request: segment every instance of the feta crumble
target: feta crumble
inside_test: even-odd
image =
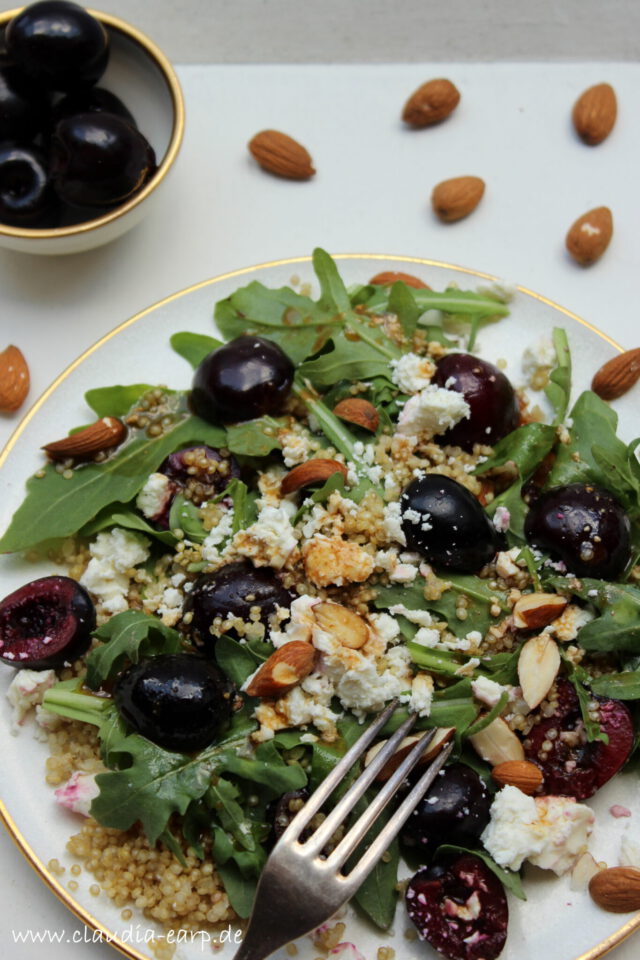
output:
[[[27,669],[22,669],[16,673],[7,690],[6,696],[14,711],[13,719],[17,725],[22,726],[30,710],[34,707],[41,704],[46,690],[50,689],[56,682],[56,675],[53,669],[39,671]]]
[[[463,419],[470,417],[470,407],[461,393],[432,385],[411,397],[405,405],[398,419],[397,432],[402,435],[429,439],[450,429]]]
[[[432,360],[409,351],[399,359],[391,361],[392,379],[399,389],[408,394],[416,393],[429,386],[436,368]]]
[[[116,527],[109,531],[99,533],[89,548],[91,559],[79,582],[98,600],[105,613],[114,614],[127,610],[129,605],[127,597],[135,568],[146,561],[149,556],[149,542],[147,538],[126,529]]]
[[[170,500],[172,492],[171,482],[165,474],[153,473],[148,478],[136,498],[136,507],[146,518],[151,519],[162,513]]]

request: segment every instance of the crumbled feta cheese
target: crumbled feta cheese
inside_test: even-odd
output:
[[[552,633],[560,642],[569,642],[576,639],[581,628],[595,618],[592,612],[575,604],[569,604],[565,609],[562,614],[547,627],[544,632]]]
[[[522,361],[522,371],[528,379],[538,373],[541,369],[550,368],[556,363],[556,353],[552,340],[546,336],[542,336],[534,343],[526,348],[523,354]]]
[[[455,670],[455,676],[471,676],[475,670],[480,664],[479,658],[475,657],[471,657],[468,661]]]
[[[289,511],[283,505],[279,507],[267,506],[262,508],[255,523],[244,530],[239,531],[233,539],[233,547],[236,552],[251,559],[255,566],[271,566],[277,569],[281,569],[297,546],[297,534],[290,521]]]
[[[313,615],[313,607],[322,601],[318,598],[304,594],[294,599],[288,613],[288,621],[285,625],[283,630],[271,630],[269,638],[272,644],[277,648],[291,641],[311,642],[313,631],[318,625]]]
[[[509,530],[511,516],[510,515],[510,511],[505,506],[498,506],[496,509],[492,520],[495,530],[503,533]]]
[[[78,813],[86,817],[90,816],[90,809],[92,801],[99,793],[99,789],[96,783],[94,775],[75,771],[64,786],[54,791],[54,795],[57,802],[73,812]]]
[[[408,400],[399,416],[397,430],[400,435],[415,436],[427,439],[443,433],[463,419],[470,417],[470,407],[461,393],[441,387],[430,386]]]
[[[201,551],[202,558],[209,563],[215,563],[221,559],[233,533],[234,510],[230,507],[225,510],[216,526],[210,530],[202,544]],[[224,544],[222,551],[219,548]]]
[[[41,704],[46,690],[50,689],[56,682],[57,678],[54,669],[39,671],[22,669],[16,673],[7,690],[6,696],[14,711],[14,720],[16,724],[23,725],[26,717],[31,709],[37,705]]]
[[[441,645],[441,637],[440,632],[436,629],[424,627],[420,627],[412,639],[412,642],[427,648],[435,648]]]
[[[183,596],[177,588],[172,586],[164,589],[161,602],[157,611],[165,625],[172,627],[178,622],[182,614]]]
[[[409,394],[416,393],[429,386],[435,370],[435,365],[431,359],[408,351],[400,359],[391,361],[392,379],[402,392]]]
[[[310,454],[309,437],[299,428],[288,429],[284,428],[278,432],[278,438],[282,446],[282,453],[286,467],[290,468],[302,463],[310,458]]]
[[[306,574],[315,585],[323,587],[331,585],[341,586],[353,582],[360,583],[365,581],[374,570],[374,560],[371,554],[363,547],[352,541],[318,535],[304,545],[303,554]]]
[[[508,579],[520,573],[520,569],[515,562],[521,552],[520,547],[515,547],[507,551],[502,551],[497,554],[496,561],[496,571],[499,577],[503,579]]]
[[[390,502],[385,505],[383,517],[383,529],[385,534],[389,539],[397,542],[406,547],[406,537],[402,528],[402,522],[401,507],[399,502]]]
[[[426,610],[409,609],[403,604],[395,604],[389,608],[389,612],[395,616],[402,616],[410,622],[419,626],[426,627],[431,626],[433,622],[431,614]]]
[[[172,494],[172,485],[169,477],[161,473],[152,473],[136,497],[136,506],[146,518],[154,518],[163,512],[168,504]]]
[[[570,869],[577,858],[587,850],[588,839],[595,820],[593,812],[586,805],[578,803],[572,798],[556,796],[530,797],[514,786],[506,786],[496,794],[491,807],[491,819],[481,837],[482,843],[498,864],[509,869],[518,870],[525,859],[537,866],[551,870],[560,875]]]
[[[127,595],[129,590],[132,572],[139,565],[145,562],[149,556],[149,542],[147,538],[126,529],[116,527],[109,531],[99,533],[94,541],[89,547],[91,558],[87,567],[80,580],[81,585],[97,598],[104,611],[111,614],[122,612],[128,609]]]
[[[409,710],[417,713],[419,717],[426,717],[430,715],[434,689],[434,684],[433,679],[430,675],[423,673],[417,673],[414,677],[411,684],[411,690],[408,702]]]
[[[387,613],[370,613],[368,618],[374,629],[385,645],[396,643],[400,635],[400,629],[396,620]]]
[[[503,693],[507,688],[488,678],[481,676],[471,682],[472,692],[476,699],[490,707],[495,706],[499,701]]]

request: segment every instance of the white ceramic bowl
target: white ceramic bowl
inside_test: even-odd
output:
[[[167,58],[145,35],[117,17],[94,10],[89,10],[105,27],[110,34],[111,49],[108,67],[98,84],[120,97],[136,119],[139,128],[155,150],[158,168],[148,183],[127,202],[91,220],[71,225],[48,229],[24,228],[0,224],[0,246],[26,253],[53,255],[81,252],[108,243],[135,226],[150,209],[176,160],[184,133],[184,103],[179,81]],[[9,21],[20,10],[14,9],[0,14],[0,35]]]

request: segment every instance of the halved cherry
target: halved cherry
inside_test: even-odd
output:
[[[427,941],[445,957],[451,960],[494,960],[503,949],[506,939],[508,923],[508,903],[502,883],[481,859],[471,854],[464,854],[435,864],[416,873],[409,883],[406,893],[407,911],[421,938]]]
[[[568,680],[561,679],[556,682],[557,706],[553,716],[543,717],[533,727],[524,743],[525,755],[540,767],[544,776],[542,791],[546,794],[571,796],[580,801],[590,797],[619,771],[630,755],[634,741],[634,730],[631,715],[625,704],[617,700],[593,696],[593,701],[597,703],[601,730],[608,736],[608,743],[599,740],[591,742],[587,740],[577,695],[573,686]]]
[[[16,668],[45,669],[73,661],[87,649],[96,620],[95,609],[87,591],[73,579],[63,576],[48,576],[26,584],[0,602],[0,658],[6,663]]]

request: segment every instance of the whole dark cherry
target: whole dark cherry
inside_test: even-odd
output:
[[[631,531],[629,518],[616,498],[606,490],[593,484],[574,483],[558,487],[553,487],[540,495],[531,506],[525,519],[524,532],[528,542],[547,551],[564,562],[570,572],[578,576],[592,577],[607,580],[615,580],[622,574],[631,557]]]
[[[471,854],[464,854],[453,858],[449,857],[419,871],[409,882],[405,896],[407,911],[421,938],[449,960],[494,960],[501,953],[506,940],[508,924],[508,906],[504,887],[496,875],[477,857]]]
[[[45,126],[50,109],[47,97],[36,87],[24,79],[15,65],[0,62],[0,141],[16,141],[22,144],[30,142]]]
[[[59,202],[52,188],[45,158],[42,152],[34,147],[7,142],[0,145],[0,222],[14,226],[37,228],[54,226],[59,216]]]
[[[608,736],[608,742],[587,740],[577,695],[573,686],[568,680],[561,678],[556,682],[554,695],[555,711],[550,717],[537,710],[536,714],[538,719],[524,741],[524,747],[527,758],[539,766],[544,775],[543,794],[571,796],[580,801],[590,797],[619,771],[629,757],[634,744],[634,727],[630,712],[623,702],[609,698],[593,697],[599,716],[600,729]]]
[[[118,116],[132,126],[137,127],[135,119],[121,99],[108,90],[100,87],[90,87],[66,95],[53,106],[51,124],[52,130],[60,120],[68,118],[80,113],[108,113]]]
[[[120,714],[138,733],[167,750],[190,753],[202,749],[214,741],[220,730],[233,713],[234,688],[212,661],[187,653],[159,655],[132,665],[119,675],[114,686],[114,699]]]
[[[39,670],[61,666],[76,659],[88,648],[96,620],[95,608],[86,590],[74,580],[65,576],[49,576],[29,582],[0,601],[0,659],[13,667]]]
[[[62,120],[56,125],[51,142],[51,176],[60,199],[69,205],[107,207],[121,203],[137,192],[150,178],[156,170],[156,161],[153,149],[144,136],[127,121],[113,114],[95,111],[73,115]]]
[[[517,427],[520,419],[519,407],[514,389],[505,374],[492,364],[466,353],[450,353],[438,361],[432,383],[462,393],[470,408],[470,416],[448,430],[438,438],[441,443],[458,446],[465,450],[472,450],[474,444],[493,445]]]
[[[228,423],[249,420],[260,416],[279,412],[291,389],[294,371],[293,363],[277,344],[264,338],[252,335],[243,335],[229,342],[210,353],[197,368],[192,385],[191,400],[195,412],[208,421]]]
[[[26,7],[14,16],[7,25],[5,35],[7,53],[25,75],[49,90],[66,91],[92,85],[101,77],[107,67],[109,52],[109,36],[102,24],[80,5],[63,0],[42,0]]]
[[[484,782],[476,772],[466,764],[458,762],[447,766],[438,774],[427,794],[419,803],[405,825],[402,837],[404,843],[414,851],[430,859],[435,848],[442,843],[464,844],[479,838],[490,819],[491,795]]]
[[[478,501],[469,490],[451,478],[435,474],[428,474],[412,481],[404,490],[400,499],[402,529],[409,549],[417,551],[434,565],[462,572],[476,572],[492,559],[499,547],[499,538],[497,532]]]
[[[288,609],[296,595],[286,589],[275,571],[269,567],[254,567],[250,562],[240,561],[227,564],[210,574],[202,574],[196,581],[184,604],[183,628],[195,646],[207,653],[213,653],[217,637],[223,632],[215,629],[214,620],[224,621],[228,616],[249,623],[258,609],[260,621],[266,625],[269,617],[278,606]]]

